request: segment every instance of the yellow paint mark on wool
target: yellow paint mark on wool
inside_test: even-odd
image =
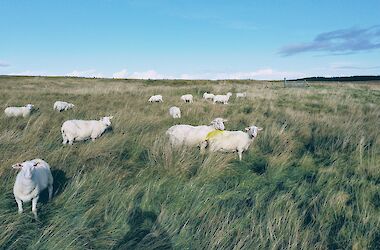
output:
[[[213,138],[224,133],[224,131],[222,130],[215,130],[210,132],[209,132],[206,137],[205,140],[208,140]]]

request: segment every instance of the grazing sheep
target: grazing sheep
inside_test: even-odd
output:
[[[155,96],[151,96],[148,101],[151,102],[163,102],[163,100],[162,95],[153,95]]]
[[[245,98],[247,95],[247,93],[245,92],[241,93],[236,93],[236,98]]]
[[[30,104],[25,105],[27,106],[21,107],[7,107],[4,111],[6,116],[9,117],[26,117],[30,115],[34,107],[34,105]]]
[[[240,162],[242,159],[242,153],[248,149],[250,145],[256,137],[258,132],[263,129],[255,126],[250,126],[245,129],[246,132],[240,131],[222,131],[219,133],[209,133],[206,137],[206,139],[202,142],[201,147],[202,154],[207,146],[212,152],[220,151],[223,152],[237,152],[239,157]]]
[[[171,107],[169,109],[169,114],[174,118],[181,118],[181,112],[179,108],[175,106]]]
[[[39,159],[33,159],[35,160],[27,161],[22,163],[18,163],[12,166],[15,169],[19,169],[20,171],[17,175],[14,185],[13,191],[15,199],[17,203],[18,207],[18,212],[21,213],[23,212],[22,202],[27,202],[32,201],[32,212],[37,220],[37,203],[39,198],[39,194],[45,189],[48,188],[49,200],[51,200],[53,193],[53,178],[51,173],[49,164],[43,160]]]
[[[183,95],[181,96],[181,100],[184,100],[182,101],[187,102],[192,103],[193,101],[193,96],[190,94],[185,94],[187,95]]]
[[[233,93],[229,92],[225,95],[215,95],[213,99],[213,103],[216,104],[214,103],[220,102],[218,103],[228,104],[228,102],[229,98],[233,95],[231,94]]]
[[[62,101],[56,101],[54,104],[53,109],[59,111],[59,112],[64,111],[65,111],[74,107],[75,106],[74,104]]]
[[[213,100],[215,95],[214,94],[205,92],[203,95],[203,98],[207,100]]]
[[[209,126],[205,125],[198,126],[184,125],[175,125],[169,128],[165,133],[169,136],[169,140],[172,146],[178,146],[182,145],[193,146],[200,146],[200,143],[205,140],[207,134],[215,130],[224,130],[224,124],[227,120],[220,118],[215,118]]]
[[[105,130],[111,126],[111,119],[114,117],[112,116],[108,117],[104,117],[99,120],[69,120],[64,122],[61,128],[61,131],[63,140],[63,144],[70,143],[68,144],[72,145],[74,141],[82,141],[91,138],[93,142],[97,138],[101,136]]]

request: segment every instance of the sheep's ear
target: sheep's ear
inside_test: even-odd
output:
[[[110,116],[109,119],[113,119],[113,116]]]
[[[223,119],[223,122],[228,122],[228,119]]]
[[[250,127],[246,127],[245,130],[245,131],[249,131],[250,129]]]
[[[15,169],[21,169],[22,167],[23,166],[19,163],[12,165],[12,168]]]
[[[262,131],[264,129],[260,127],[257,128],[258,131]]]

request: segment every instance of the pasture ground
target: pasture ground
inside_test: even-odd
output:
[[[306,88],[282,88],[282,82],[248,81],[173,81],[90,79],[55,77],[0,77],[0,109],[33,103],[38,109],[31,117],[6,119],[3,113],[0,118],[0,246],[4,249],[280,249],[334,249],[341,248],[364,249],[378,249],[380,245],[380,83],[343,84],[335,83],[312,83]],[[236,154],[210,154],[200,157],[198,149],[184,148],[172,151],[164,135],[167,128],[177,123],[192,124],[207,124],[216,116],[230,120],[225,124],[227,130],[241,130],[250,125],[256,125],[264,128],[239,163]],[[33,219],[30,202],[24,206],[24,214],[18,214],[12,191],[16,171],[11,168],[12,164],[34,158],[44,158],[51,166],[55,181],[53,202],[47,202],[45,193],[38,205],[39,221]],[[113,128],[95,142],[87,141],[68,146],[61,145],[60,125],[67,119],[95,119],[113,114]],[[200,98],[205,91],[219,93],[248,91],[247,99],[236,100],[234,96],[228,105],[214,105]],[[53,111],[52,107],[55,100],[72,101],[76,106],[74,110],[60,113]],[[180,106],[183,118],[175,121],[167,114],[171,105]],[[187,93],[194,94],[194,104],[183,104],[178,97]],[[164,103],[146,103],[152,94],[163,94]]]

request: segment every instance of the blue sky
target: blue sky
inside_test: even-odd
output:
[[[132,78],[161,78],[220,79],[231,78],[276,79],[311,76],[380,75],[380,0],[357,1],[319,0],[236,1],[212,0],[208,1],[162,0],[131,0],[127,1],[109,0],[68,0],[64,1],[52,0],[0,0],[0,74],[31,75],[63,75]]]

